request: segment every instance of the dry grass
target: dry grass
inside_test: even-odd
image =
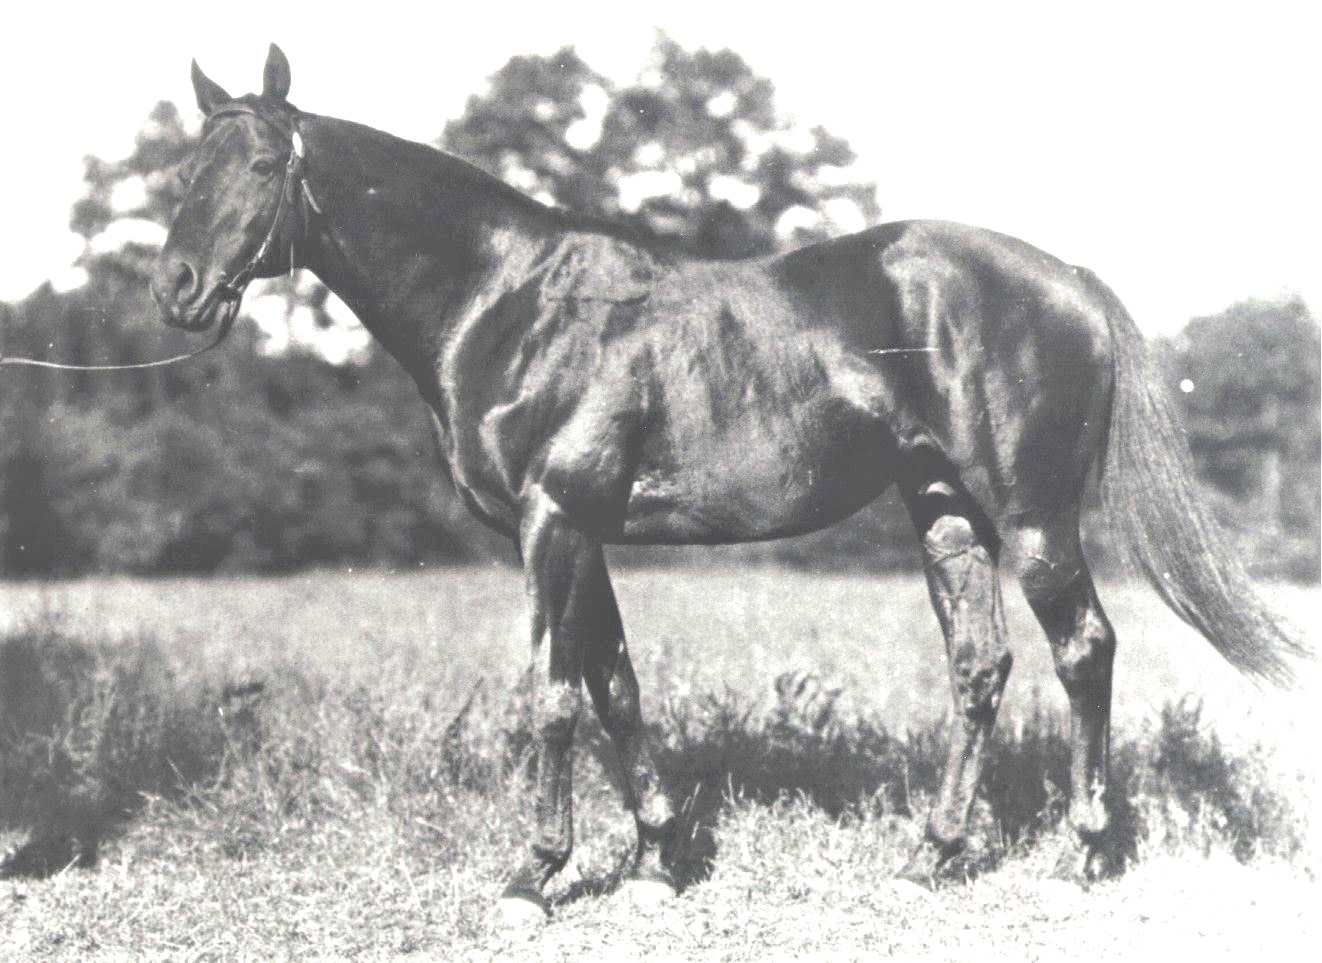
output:
[[[631,830],[617,803],[609,752],[594,722],[581,728],[576,795],[579,849],[552,888],[556,918],[534,936],[493,930],[485,912],[525,834],[526,733],[513,689],[524,659],[518,575],[495,569],[403,575],[325,573],[279,580],[145,582],[126,580],[0,586],[5,617],[0,805],[15,841],[32,825],[79,843],[44,853],[47,862],[97,864],[0,884],[0,956],[31,958],[580,958],[722,959],[1093,955],[1167,946],[1233,955],[1268,948],[1287,956],[1316,932],[1318,848],[1310,826],[1318,768],[1309,739],[1319,730],[1314,667],[1298,693],[1258,692],[1137,589],[1110,585],[1102,595],[1122,637],[1117,689],[1116,771],[1124,786],[1132,865],[1124,876],[1083,893],[1047,879],[1066,841],[1057,826],[1064,777],[1063,705],[1041,637],[1022,605],[1010,605],[1018,660],[1000,725],[995,774],[976,810],[976,842],[965,864],[970,882],[909,900],[887,882],[917,837],[944,741],[945,671],[921,580],[808,575],[771,569],[620,573],[619,591],[667,784],[685,804],[689,887],[665,908],[633,910],[616,891]],[[1278,601],[1306,625],[1317,609],[1316,591],[1280,590]]]

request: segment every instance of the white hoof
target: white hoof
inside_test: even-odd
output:
[[[907,879],[897,877],[889,880],[889,891],[898,903],[907,905],[931,901],[934,897],[933,891],[917,883]]]
[[[622,893],[625,899],[630,905],[641,908],[653,907],[669,901],[675,897],[676,893],[673,887],[661,880],[641,879],[632,879],[626,881],[622,887]]]
[[[531,900],[514,897],[504,897],[495,902],[494,921],[499,928],[516,929],[539,927],[545,924],[550,916],[547,910]]]

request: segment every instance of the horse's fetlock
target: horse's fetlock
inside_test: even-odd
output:
[[[1104,796],[1100,794],[1086,793],[1072,800],[1070,806],[1069,821],[1080,841],[1086,845],[1097,845],[1105,839],[1110,828],[1110,815]]]
[[[929,819],[925,827],[924,836],[926,843],[934,847],[942,862],[957,855],[966,848],[968,839],[966,823],[961,817],[943,813],[938,809]]]
[[[613,725],[622,729],[628,727],[636,728],[634,721],[640,718],[641,711],[639,693],[636,683],[630,684],[616,676],[609,682],[609,715]]]
[[[534,857],[542,868],[544,876],[543,882],[561,871],[568,862],[572,852],[572,842],[551,844],[538,844],[533,846]]]
[[[667,835],[674,822],[674,809],[668,796],[657,787],[648,787],[638,802],[637,818],[640,830],[661,837]]]
[[[542,720],[537,727],[537,735],[542,743],[552,746],[565,747],[572,741],[577,722],[577,714],[565,716],[559,716]]]
[[[576,688],[565,686],[548,687],[535,698],[533,716],[534,732],[542,742],[554,746],[563,746],[571,743],[581,710],[581,695]]]

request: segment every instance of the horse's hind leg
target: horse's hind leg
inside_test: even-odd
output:
[[[991,734],[1004,685],[1013,660],[1006,644],[997,569],[998,539],[980,510],[954,482],[930,475],[900,489],[922,542],[925,572],[932,600],[946,641],[955,712],[951,727],[951,744],[937,799],[929,816],[924,839],[901,872],[900,877],[930,886],[947,860],[965,847],[968,820],[981,776],[985,746]]]
[[[1056,670],[1069,698],[1071,719],[1071,765],[1070,820],[1084,848],[1083,873],[1089,877],[1107,871],[1109,815],[1107,794],[1110,710],[1115,634],[1100,604],[1079,543],[1077,513],[1067,512],[1039,523],[1023,522],[1008,540],[1024,594],[1050,641]]]
[[[583,670],[584,678],[600,721],[613,742],[620,763],[625,805],[634,816],[637,832],[637,856],[627,888],[635,900],[654,901],[674,894],[675,882],[669,868],[674,815],[671,801],[663,790],[646,742],[642,721],[638,683],[625,642],[621,620],[602,555],[598,550],[585,574],[593,588],[582,596],[586,602],[580,616],[586,642]]]

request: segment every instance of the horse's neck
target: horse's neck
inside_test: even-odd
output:
[[[379,341],[421,381],[435,368],[451,330],[502,287],[502,276],[535,259],[542,242],[547,210],[469,164],[438,151],[347,121],[308,116],[299,125],[307,150],[306,183],[321,214],[313,214],[317,239],[304,254],[305,263],[351,308]]]

